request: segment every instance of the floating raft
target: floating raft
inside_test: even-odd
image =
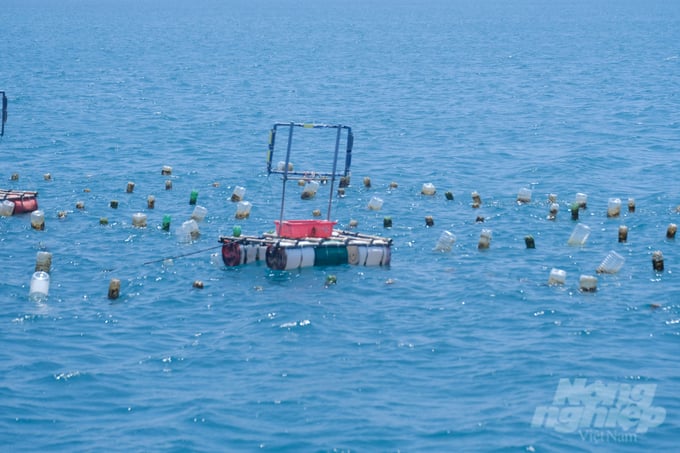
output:
[[[221,236],[218,241],[222,243],[222,258],[225,265],[230,267],[260,261],[265,261],[268,267],[275,270],[291,270],[305,267],[338,265],[347,264],[362,266],[389,266],[391,258],[392,239],[341,230],[333,230],[329,237],[321,237],[287,238],[268,233],[259,237],[239,236]]]
[[[32,212],[38,209],[37,192],[31,191],[5,190],[0,189],[0,203],[4,203],[6,201],[10,202],[14,204],[13,209],[11,214],[17,214],[29,212]]]

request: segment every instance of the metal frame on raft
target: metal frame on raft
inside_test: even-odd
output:
[[[283,222],[286,190],[286,183],[292,175],[310,180],[326,180],[330,177],[330,186],[328,206],[326,220],[330,220],[333,192],[336,178],[342,178],[340,185],[346,185],[349,181],[353,142],[354,138],[351,127],[342,125],[333,125],[309,123],[275,123],[269,134],[269,142],[267,156],[267,174],[282,174],[283,186],[281,201],[281,211],[278,221]],[[292,169],[290,160],[294,128],[313,129],[337,129],[334,151],[333,165],[331,172],[299,171]],[[275,145],[277,132],[280,127],[288,127],[288,133],[285,159],[281,168],[271,166],[275,153]],[[338,162],[340,146],[343,130],[346,134],[345,166],[342,171],[338,172]]]
[[[354,137],[349,126],[308,123],[276,123],[270,131],[267,158],[267,174],[282,174],[282,192],[279,218],[276,224],[276,233],[266,233],[259,237],[247,236],[222,236],[218,239],[222,244],[222,259],[226,266],[236,266],[264,260],[268,267],[277,270],[290,270],[304,267],[348,264],[367,266],[386,266],[390,264],[392,239],[350,231],[337,230],[332,227],[336,222],[330,220],[335,183],[338,178],[340,187],[346,187],[349,183],[352,152]],[[298,129],[336,129],[334,153],[331,172],[299,171],[292,168],[291,161],[292,146],[294,131]],[[293,176],[308,181],[319,181],[330,184],[326,220],[284,220],[286,189],[286,184]],[[282,128],[288,128],[285,159],[276,166],[272,164],[276,152],[275,148],[277,135]],[[340,149],[343,139],[346,144],[344,152],[344,167],[339,168]]]

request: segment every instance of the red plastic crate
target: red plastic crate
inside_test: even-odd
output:
[[[279,221],[275,221],[277,235],[281,237],[292,238],[303,238],[307,237],[326,238],[330,237],[334,226],[337,222],[336,221],[320,220],[284,220],[280,226]]]

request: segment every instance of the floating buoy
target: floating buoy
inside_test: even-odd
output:
[[[340,188],[345,188],[349,186],[350,182],[350,177],[348,176],[344,176],[340,178],[339,185]]]
[[[340,198],[344,198],[345,196],[345,188],[338,188],[337,193]]]
[[[190,199],[189,204],[191,205],[195,205],[197,201],[198,193],[198,191],[194,190],[192,190],[190,194]]]
[[[161,171],[161,175],[171,175],[172,173],[172,167],[166,165],[162,167]]]
[[[172,189],[172,181],[170,180],[166,180],[165,183],[165,189],[168,190]]]
[[[590,234],[591,230],[588,226],[581,223],[578,223],[575,227],[568,241],[568,245],[573,246],[583,246],[587,240]]]
[[[110,282],[108,290],[108,298],[114,300],[118,298],[120,294],[120,280],[115,278],[114,278],[110,280]]]
[[[32,228],[36,230],[43,230],[45,229],[44,218],[44,212],[41,210],[37,210],[32,212],[31,211],[31,216],[30,216]]]
[[[674,239],[677,231],[677,225],[673,223],[670,223],[667,229],[666,236],[667,239]]]
[[[285,171],[286,167],[286,162],[284,161],[279,161],[277,165],[277,171]],[[294,168],[293,163],[289,162],[286,170],[290,172],[294,170]]]
[[[312,211],[312,216],[315,217],[319,217],[323,214],[321,214],[321,210],[317,209],[316,209]]]
[[[49,173],[45,173],[43,177],[45,178],[43,179],[47,181],[51,180],[51,174]]]
[[[607,217],[617,217],[620,215],[621,201],[619,198],[609,198],[608,200]]]
[[[663,253],[660,251],[654,251],[652,255],[652,259],[653,269],[658,272],[662,272],[664,269],[664,262]]]
[[[77,201],[76,204],[76,209],[80,209],[80,210],[84,209],[84,201]]]
[[[625,262],[625,258],[613,250],[609,252],[609,253],[598,267],[597,266],[596,272],[599,273],[613,274],[618,272]]]
[[[372,210],[376,210],[376,211],[381,209],[383,204],[383,200],[377,196],[373,196],[369,201],[368,205],[368,209]]]
[[[48,273],[43,271],[38,271],[33,273],[30,283],[29,296],[30,300],[37,302],[41,302],[47,299],[49,291],[50,281],[50,277]]]
[[[234,225],[232,229],[232,235],[235,237],[240,237],[242,232],[241,226],[239,225]]]
[[[177,235],[181,243],[182,242],[190,242],[200,236],[200,233],[198,224],[195,220],[191,219],[182,223],[181,227],[177,231]]]
[[[579,204],[577,203],[573,203],[570,208],[571,214],[571,219],[574,220],[578,220],[579,218]]]
[[[557,203],[551,203],[550,206],[549,210],[549,214],[547,217],[548,220],[555,220],[556,217],[559,211],[559,204]]]
[[[91,189],[89,188],[84,188],[83,191],[85,193],[90,193],[91,191]]]
[[[19,179],[19,174],[17,173],[12,173],[11,178],[12,181],[18,181]]]
[[[242,201],[237,203],[237,210],[235,216],[238,219],[244,219],[249,217],[251,209],[252,209],[252,205],[250,202],[246,201]]]
[[[190,217],[198,222],[202,222],[206,216],[208,211],[205,207],[198,205],[196,205]]]
[[[444,231],[440,236],[434,249],[436,251],[446,252],[450,252],[455,242],[456,238],[454,234],[448,231]]]
[[[566,280],[566,271],[556,268],[552,268],[549,275],[548,284],[551,285],[563,285]]]
[[[530,203],[531,201],[532,193],[531,189],[527,188],[521,188],[518,192],[517,198],[517,202],[520,203]]]
[[[584,211],[587,207],[587,194],[583,193],[577,193],[575,197],[575,202],[579,207],[580,209],[584,209]]]
[[[171,216],[169,215],[164,215],[162,221],[161,229],[165,231],[169,231],[170,230],[171,220]]]
[[[389,187],[390,189],[394,189],[398,188],[398,183],[393,181],[391,183],[390,181]]]
[[[220,186],[220,183],[216,181],[212,183],[212,186],[216,188]]]
[[[548,202],[551,203],[556,203],[557,201],[557,194],[551,193],[548,196]]]
[[[204,285],[202,281],[200,280],[195,280],[192,286],[197,289],[203,289],[204,287]]]
[[[145,213],[138,212],[138,213],[133,214],[132,219],[132,223],[134,227],[141,228],[145,228],[147,225],[147,217]]]
[[[15,203],[9,200],[3,200],[3,201],[0,205],[0,216],[3,216],[8,217],[12,215],[15,207]]]
[[[535,241],[532,235],[529,235],[525,236],[525,244],[527,249],[534,249],[535,247]]]
[[[358,225],[358,220],[354,219],[351,219],[349,222],[349,227],[352,228],[356,228]]]
[[[301,195],[301,199],[310,199],[314,197],[318,189],[319,185],[320,185],[318,181],[310,181],[306,183],[306,184]]]
[[[155,196],[153,195],[148,195],[147,200],[147,208],[150,209],[154,209],[155,207]]]
[[[623,225],[620,225],[618,231],[618,241],[619,243],[623,243],[627,242],[628,232],[628,227]]]
[[[493,232],[489,229],[482,229],[480,236],[480,238],[478,244],[478,249],[489,249],[492,233]]]
[[[595,292],[597,289],[597,279],[595,276],[587,275],[581,275],[579,278],[579,287],[582,292]]]
[[[63,219],[67,217],[67,211],[62,210],[57,212],[57,216],[59,219]]]
[[[117,200],[111,200],[110,203],[110,207],[114,209],[117,209],[119,204]]]
[[[446,200],[454,200],[454,196],[452,192],[451,191],[447,191],[446,193],[445,191],[445,196]]]
[[[485,218],[482,216],[477,216],[475,220],[476,223],[481,223],[485,222]]]
[[[328,275],[326,278],[326,280],[325,285],[328,286],[332,285],[337,284],[337,277],[334,275]]]
[[[246,190],[244,187],[240,186],[235,186],[230,199],[231,199],[232,202],[237,202],[242,201],[245,195]]]
[[[435,195],[436,191],[434,184],[430,183],[424,183],[421,189],[421,194],[428,196],[430,196]]]
[[[471,194],[472,202],[472,207],[474,208],[478,208],[480,207],[482,203],[481,198],[478,192],[477,191],[473,191]]]
[[[371,181],[370,177],[364,177],[363,180],[363,184],[365,188],[370,188],[371,186]]]
[[[425,219],[426,226],[430,227],[434,225],[434,221],[432,216],[426,216]]]
[[[388,216],[385,216],[383,220],[383,224],[384,228],[391,228],[392,226],[392,218]]]
[[[48,273],[51,271],[52,253],[45,251],[39,251],[36,256],[35,273],[40,271]]]
[[[134,191],[135,183],[133,182],[128,182],[127,185],[126,192],[128,193],[132,193]]]
[[[101,224],[99,225],[108,225],[108,219],[105,217],[100,217],[99,223]]]
[[[628,201],[627,206],[628,204],[628,211],[631,213],[635,212],[636,208],[636,203],[634,198],[629,198]]]

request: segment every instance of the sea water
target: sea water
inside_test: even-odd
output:
[[[679,244],[664,237],[667,224],[678,222],[680,109],[680,8],[675,2],[579,1],[272,2],[266,1],[86,1],[4,0],[1,10],[0,87],[9,99],[5,136],[0,141],[0,189],[38,190],[46,229],[32,230],[28,213],[0,218],[0,442],[10,451],[601,451],[672,451],[677,444],[680,384],[677,362],[680,319]],[[215,260],[219,236],[240,229],[245,236],[272,231],[280,212],[282,179],[265,171],[269,127],[280,120],[350,125],[355,133],[351,183],[342,198],[334,198],[330,217],[339,227],[394,238],[390,267],[333,266],[274,273],[261,262],[228,269]],[[37,251],[52,253],[49,297],[37,303],[27,297]],[[303,201],[291,181],[286,216],[308,219],[315,208],[325,213],[330,187],[322,184],[315,198]],[[579,275],[591,275],[611,249],[626,259],[617,274],[599,274],[595,292],[579,291]],[[198,234],[185,241],[174,230],[192,217],[191,192],[208,211]],[[239,220],[229,196],[236,187],[246,187],[252,215]],[[607,218],[608,199],[636,199],[636,210]],[[582,248],[566,245],[578,221],[592,228]],[[565,213],[579,192],[589,197],[576,222]],[[457,237],[449,253],[433,250],[445,230]],[[493,243],[481,251],[476,245],[483,229],[493,230]],[[567,272],[564,285],[547,284],[553,267]],[[553,220],[546,219],[549,194],[563,208]],[[147,214],[147,228],[134,228],[130,218],[138,212]],[[663,252],[664,271],[653,271],[652,251]],[[121,280],[119,298],[106,297],[110,280]],[[366,209],[373,196],[385,201],[380,211]],[[517,192],[531,189],[531,202],[517,203]],[[419,193],[426,182],[440,189],[430,197]],[[626,243],[616,242],[620,225],[630,229]],[[484,200],[477,209],[469,201],[474,191]],[[161,228],[165,216],[173,218],[170,232]],[[535,249],[524,247],[527,234],[535,238]],[[145,208],[149,194],[155,197],[154,210]],[[320,166],[330,155],[319,149]]]

